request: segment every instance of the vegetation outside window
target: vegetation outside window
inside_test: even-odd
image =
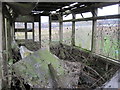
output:
[[[72,37],[71,38],[72,34],[72,22],[64,22],[63,25],[63,42],[64,44],[71,45],[71,41]]]
[[[79,21],[81,22],[76,22],[75,25],[75,46],[76,46],[89,50],[91,50],[91,46],[92,36],[92,21]]]

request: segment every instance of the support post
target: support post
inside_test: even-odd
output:
[[[51,42],[51,37],[52,33],[51,28],[51,14],[49,17],[49,45]]]
[[[95,53],[96,49],[96,37],[97,25],[97,20],[95,19],[93,19],[92,28],[92,40],[91,49],[92,53]],[[93,18],[97,17],[97,9],[94,9],[92,13],[93,14]]]
[[[72,35],[71,39],[72,37],[71,44],[73,46],[75,46],[75,21],[72,21]],[[72,16],[74,20],[76,15],[76,14],[73,13]]]
[[[33,20],[32,27],[32,31],[33,43],[34,41],[34,22]]]
[[[11,28],[10,21],[11,20],[7,19],[7,48],[8,56],[8,60],[10,60],[12,55],[11,54]]]
[[[39,39],[40,49],[41,47],[41,16],[37,17],[39,18]]]
[[[25,22],[25,40],[27,40],[27,22]]]
[[[63,22],[63,17],[61,13],[60,12],[59,19],[59,40],[60,38],[59,42],[62,43],[63,41],[63,24],[62,20]]]
[[[14,30],[13,31],[14,39],[16,39],[15,34],[15,21],[13,24],[13,28]]]
[[[0,26],[0,90],[3,89],[7,90],[8,84],[8,79],[7,74],[8,76],[7,63],[7,59],[5,59],[5,55],[4,51],[6,48],[6,43],[5,39],[6,41],[5,36],[5,28],[4,24],[5,26],[4,19],[4,15],[2,11],[3,11],[2,8],[2,2],[0,2],[0,23],[1,21]]]
[[[15,34],[13,33],[15,33],[14,28],[14,22],[12,22],[11,30],[11,34],[12,40],[16,39],[14,37]]]

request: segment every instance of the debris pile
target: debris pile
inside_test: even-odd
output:
[[[33,52],[26,57],[25,57],[21,60],[17,62],[13,65],[13,72],[14,70],[16,77],[20,80],[18,80],[24,87],[25,89],[26,84],[28,87],[35,88],[91,88],[93,89],[101,87],[105,87],[109,86],[110,82],[108,83],[107,83],[112,77],[114,78],[113,74],[114,75],[119,69],[119,66],[109,63],[101,59],[104,59],[96,55],[91,54],[91,52],[82,50],[77,48],[76,48],[61,44],[51,44],[50,47],[50,51],[49,51],[46,49],[40,49],[37,51],[33,53]]]
[[[120,67],[116,65],[115,65],[112,63],[110,63],[104,60],[104,58],[98,56],[93,54],[90,54],[92,53],[86,50],[83,50],[79,48],[72,47],[67,45],[56,43],[52,43],[50,47],[51,52],[61,59],[63,59],[67,61],[78,62],[80,62],[82,67],[81,70],[79,80],[78,87],[83,88],[92,88],[94,89],[101,86],[113,77],[114,74],[118,71]]]
[[[24,58],[20,61],[14,64],[14,70],[16,74],[18,77],[22,77],[26,83],[27,82],[32,88],[73,88],[77,87],[80,73],[81,69],[81,63],[77,62],[73,62],[61,60],[56,57],[55,55],[51,54],[48,50],[44,49],[41,49]]]

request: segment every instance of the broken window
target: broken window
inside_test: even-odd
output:
[[[111,58],[118,59],[118,48],[119,50],[118,43],[118,30],[119,32],[118,27],[118,20],[120,19],[105,19],[101,20],[97,20],[97,26],[96,41],[96,53],[106,56]]]
[[[52,35],[51,38],[52,36],[52,41],[59,41],[59,22],[56,22],[52,23]]]
[[[69,45],[71,45],[71,41],[72,37],[71,39],[72,33],[72,22],[64,22],[63,25],[63,43]]]
[[[76,22],[75,25],[75,46],[76,46],[89,50],[91,50],[91,46],[92,34],[92,21],[79,21],[81,22]]]

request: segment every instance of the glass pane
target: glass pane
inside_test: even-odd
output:
[[[15,29],[25,29],[25,23],[23,22],[15,22]]]
[[[54,22],[53,24],[52,22],[52,35],[51,38],[52,36],[52,41],[59,41],[59,23],[58,22]]]
[[[98,16],[100,16],[111,15],[118,14],[118,9],[119,5],[117,4],[115,5],[108,6],[101,8],[103,9],[98,8]]]
[[[96,42],[96,53],[106,56],[111,58],[118,59],[118,19],[106,19],[104,20],[97,20],[97,27]]]
[[[15,32],[15,39],[25,39],[25,32]]]
[[[72,22],[64,22],[63,25],[63,43],[69,45],[71,45],[71,41],[72,37],[71,39],[72,33]]]
[[[91,50],[91,46],[92,34],[92,21],[82,21],[80,22],[76,22],[75,25],[75,45],[82,48],[89,50]]]

